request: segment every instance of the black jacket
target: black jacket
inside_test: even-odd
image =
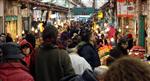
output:
[[[81,57],[85,58],[86,61],[90,64],[93,69],[96,67],[100,66],[100,59],[98,53],[98,52],[95,47],[91,44],[90,43],[86,43],[78,49],[78,53]]]
[[[98,81],[96,78],[95,74],[90,70],[87,69],[87,71],[86,69],[82,75],[72,75],[65,77],[61,80],[59,81]]]

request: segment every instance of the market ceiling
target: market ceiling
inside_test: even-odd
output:
[[[93,7],[93,3],[95,2],[95,8],[99,8],[104,4],[109,1],[107,0],[68,0],[69,2],[76,6],[81,7]],[[41,0],[41,2],[57,2],[57,0]],[[65,0],[58,0],[63,2],[64,1],[65,3]]]

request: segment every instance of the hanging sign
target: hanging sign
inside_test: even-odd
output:
[[[136,12],[135,11],[135,3],[133,2],[123,1],[125,2],[117,2],[117,16],[122,17],[134,17]]]

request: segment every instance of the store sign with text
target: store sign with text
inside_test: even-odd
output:
[[[121,0],[123,1],[117,1],[117,16],[122,17],[134,17],[136,13],[135,12],[135,3],[132,1],[125,1]]]

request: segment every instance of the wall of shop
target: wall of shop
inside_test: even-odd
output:
[[[150,0],[147,0],[147,9],[148,7],[147,12],[148,13],[147,20],[147,29],[148,27],[147,32],[147,36],[148,34],[147,41],[147,53],[150,54]]]
[[[119,28],[123,31],[121,31],[122,35],[130,34],[129,33],[133,35],[133,37],[137,38],[136,37],[137,32],[136,27],[136,14],[135,5],[136,5],[134,1],[135,0],[130,1],[122,0],[118,0],[117,3],[117,13],[118,27]]]
[[[17,1],[13,1],[5,0],[5,31],[6,33],[10,33],[13,39],[15,40],[15,39],[18,34],[17,30],[18,32],[18,6]]]
[[[4,22],[4,3],[3,5],[4,1],[2,0],[0,0],[0,22]],[[3,32],[3,25],[5,24],[0,24],[0,32]]]

